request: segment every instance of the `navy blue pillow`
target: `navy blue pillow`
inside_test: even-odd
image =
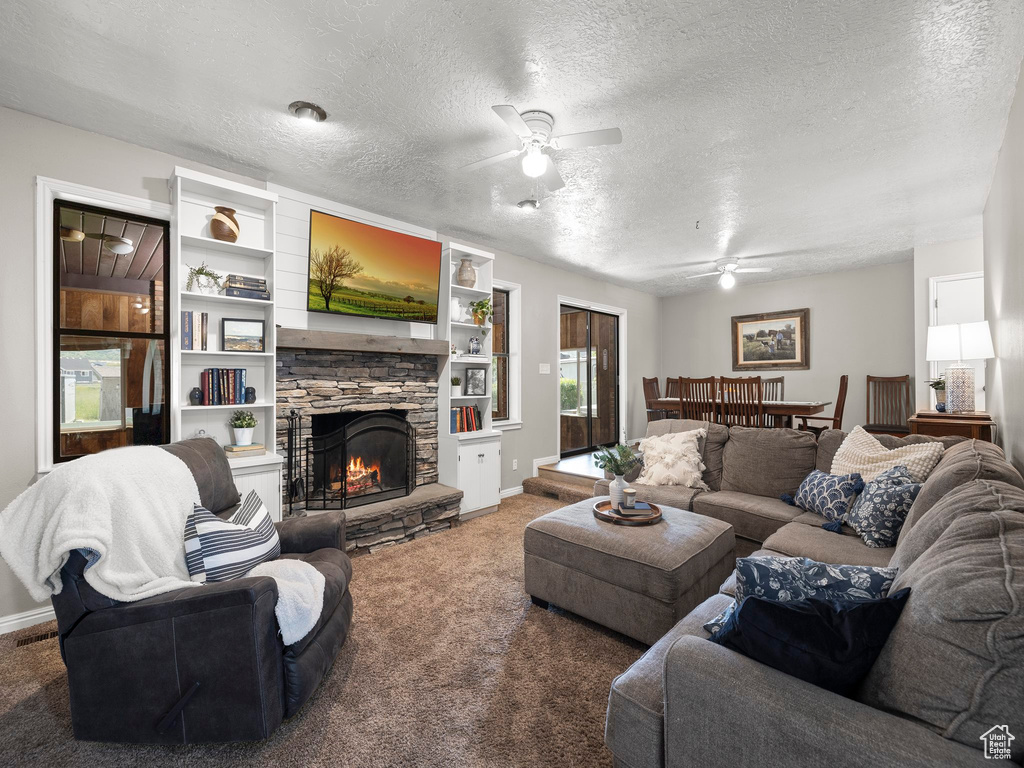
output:
[[[745,599],[710,640],[797,678],[842,695],[851,695],[869,672],[897,621],[910,592],[908,587],[886,597],[874,600],[852,599],[806,599],[788,602],[778,602],[754,596]]]

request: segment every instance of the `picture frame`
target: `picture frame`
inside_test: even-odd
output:
[[[732,333],[732,371],[759,371],[806,370],[810,368],[809,353],[810,343],[809,307],[791,310],[738,316],[731,317]]]
[[[226,318],[221,318],[221,350],[226,352],[261,353],[266,351],[265,334],[265,321],[261,319],[237,318]]]
[[[465,394],[468,396],[485,396],[487,392],[487,388],[486,381],[488,368],[466,368]]]

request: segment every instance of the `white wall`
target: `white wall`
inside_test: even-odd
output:
[[[662,299],[663,347],[660,376],[746,376],[732,370],[730,317],[810,307],[810,370],[759,373],[764,376],[784,375],[786,399],[835,401],[841,374],[851,376],[843,421],[845,429],[864,422],[866,402],[866,375],[903,375],[914,371],[914,321],[912,304],[907,299],[912,294],[913,266],[909,261],[858,270],[817,275],[804,278],[746,285],[741,275],[735,288],[728,291],[716,288],[704,293]],[[832,406],[827,407],[823,415],[832,415]]]
[[[987,409],[997,424],[997,439],[1018,469],[1024,470],[1024,342],[1024,77],[1018,83],[988,200],[984,210],[984,264],[986,291],[986,316],[992,329],[996,358],[989,363],[987,383]]]
[[[915,246],[913,265],[914,295],[915,373],[915,394],[918,409],[926,410],[932,408],[931,395],[926,381],[931,378],[930,365],[926,360],[927,329],[930,323],[931,311],[929,278],[983,271],[983,238],[979,236],[973,239]]]

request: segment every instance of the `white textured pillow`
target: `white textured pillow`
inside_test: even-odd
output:
[[[640,450],[643,455],[643,468],[637,482],[641,484],[663,486],[676,485],[707,490],[708,486],[701,480],[705,466],[700,456],[699,441],[707,435],[706,428],[643,438],[640,443]]]
[[[906,466],[915,483],[923,483],[939,461],[943,453],[943,445],[939,442],[929,442],[907,445],[892,449],[886,449],[876,438],[857,425],[844,440],[835,454],[831,468],[831,473],[841,475],[860,473],[865,482],[871,482],[880,474],[897,466]]]

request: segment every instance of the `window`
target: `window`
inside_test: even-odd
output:
[[[598,416],[597,409],[597,363],[598,357],[596,348],[564,349],[559,352],[560,398],[560,410],[562,414],[580,416],[586,415],[588,400],[591,404],[591,416]],[[588,381],[591,391],[591,397],[587,397]]]
[[[520,366],[520,301],[521,287],[516,284],[495,280],[492,296],[492,423],[495,428],[501,429],[516,428],[521,425],[520,410],[520,389],[521,385]]]
[[[169,253],[167,222],[57,199],[54,203],[53,390],[53,461],[59,462],[114,447],[168,442],[169,426],[166,404],[169,382],[167,358],[168,330],[166,281]]]

